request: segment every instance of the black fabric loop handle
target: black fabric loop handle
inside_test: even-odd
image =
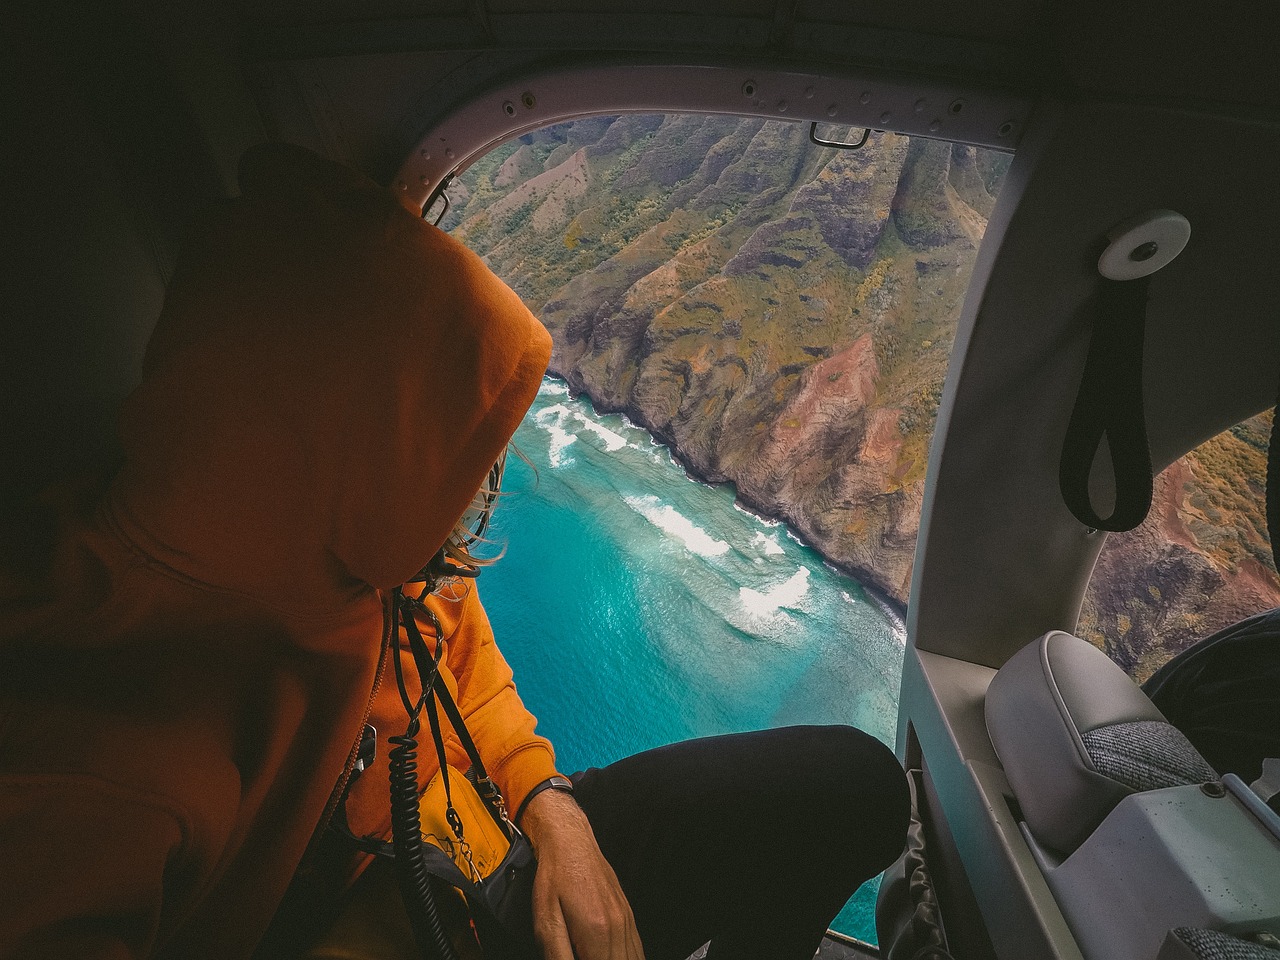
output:
[[[1097,298],[1097,308],[1082,381],[1064,441],[1059,474],[1061,493],[1068,508],[1087,527],[1115,532],[1131,530],[1145,519],[1152,502],[1153,478],[1145,422],[1142,380],[1145,317],[1149,277],[1125,281],[1102,279]],[[1094,508],[1089,491],[1089,474],[1105,436],[1110,451],[1115,485],[1115,504],[1109,517],[1101,517]]]

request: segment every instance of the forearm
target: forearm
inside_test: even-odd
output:
[[[584,843],[589,838],[591,847],[598,851],[593,833],[585,814],[568,792],[549,788],[540,792],[530,800],[521,815],[519,825],[525,833],[541,859],[543,849],[547,848],[548,852],[557,852],[570,843]]]
[[[525,810],[521,821],[539,859],[534,891],[535,934],[548,960],[643,960],[643,951],[629,904],[613,870],[600,851],[588,819],[570,794],[549,788],[532,797]]]

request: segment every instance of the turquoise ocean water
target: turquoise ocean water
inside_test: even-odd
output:
[[[532,467],[511,457],[490,536],[507,551],[481,578],[481,590],[502,650],[510,663],[523,698],[556,748],[559,768],[569,771],[606,764],[638,751],[687,738],[799,723],[851,722],[892,745],[904,638],[903,627],[850,579],[825,566],[820,556],[788,535],[787,529],[736,508],[732,488],[695,483],[647,433],[615,415],[597,415],[585,399],[571,399],[565,385],[548,378],[514,439]],[[868,884],[850,901],[833,926],[836,930],[874,942],[874,884]]]

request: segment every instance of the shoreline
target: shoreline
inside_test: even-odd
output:
[[[735,483],[734,488],[734,506],[766,523],[783,526],[790,537],[798,543],[813,551],[832,569],[854,581],[901,634],[905,638],[906,626],[906,606],[869,578],[867,572],[852,568],[827,554],[804,537],[791,520],[784,516],[776,515],[741,496]],[[654,442],[664,447],[674,463],[680,467],[691,481],[710,486],[733,482],[728,480],[718,481],[700,476],[684,459],[675,443],[643,422],[633,410],[625,407],[615,409],[611,405],[602,403],[586,389],[576,389],[568,379],[556,371],[548,370],[545,377],[564,387],[571,399],[587,399],[596,415],[616,414],[622,416],[628,424],[646,431]]]

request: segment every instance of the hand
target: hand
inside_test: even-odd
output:
[[[643,960],[644,954],[632,912],[613,870],[600,851],[586,816],[569,794],[555,790],[544,790],[531,800],[522,817],[522,824],[539,859],[533,889],[534,934],[548,960]]]

